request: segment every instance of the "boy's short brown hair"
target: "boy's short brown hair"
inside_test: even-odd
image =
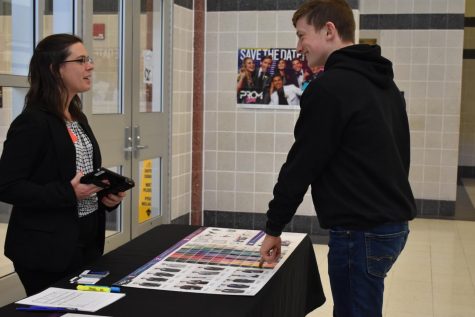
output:
[[[296,26],[297,21],[302,18],[306,18],[306,23],[313,25],[316,30],[320,30],[327,22],[332,22],[335,26],[340,36],[343,41],[350,41],[354,43],[355,39],[355,23],[352,10],[345,0],[311,0],[303,3],[294,14],[292,20],[294,26]]]

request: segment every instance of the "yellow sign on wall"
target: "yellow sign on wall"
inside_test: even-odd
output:
[[[141,171],[141,176],[139,202],[139,213],[138,218],[139,223],[149,220],[151,218],[152,210],[152,160],[143,160],[143,167]]]

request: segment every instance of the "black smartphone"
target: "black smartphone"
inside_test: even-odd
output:
[[[93,184],[99,187],[104,188],[99,192],[106,195],[110,193],[115,194],[119,192],[123,192],[132,188],[135,186],[135,182],[130,178],[119,174],[105,168],[101,167],[92,172],[85,175],[81,177],[80,182],[84,184]]]

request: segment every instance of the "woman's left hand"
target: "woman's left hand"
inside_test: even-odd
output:
[[[119,204],[123,199],[126,195],[126,193],[124,192],[120,192],[116,194],[109,194],[105,196],[101,199],[101,202],[107,207],[111,208]]]

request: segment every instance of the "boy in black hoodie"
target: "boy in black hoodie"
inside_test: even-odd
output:
[[[410,160],[410,137],[404,98],[394,82],[391,62],[380,55],[380,46],[354,45],[355,25],[351,9],[344,0],[313,0],[305,2],[294,14],[293,21],[298,37],[297,50],[305,56],[310,67],[324,65],[325,72],[309,84],[301,97],[301,112],[294,131],[295,141],[281,170],[267,214],[266,236],[261,248],[262,259],[267,262],[273,262],[279,257],[281,244],[280,235],[284,227],[291,219],[310,185],[313,200],[320,226],[330,229],[328,268],[334,304],[334,317],[377,317],[382,315],[384,278],[404,247],[409,231],[407,222],[415,217],[415,203],[408,179]]]

